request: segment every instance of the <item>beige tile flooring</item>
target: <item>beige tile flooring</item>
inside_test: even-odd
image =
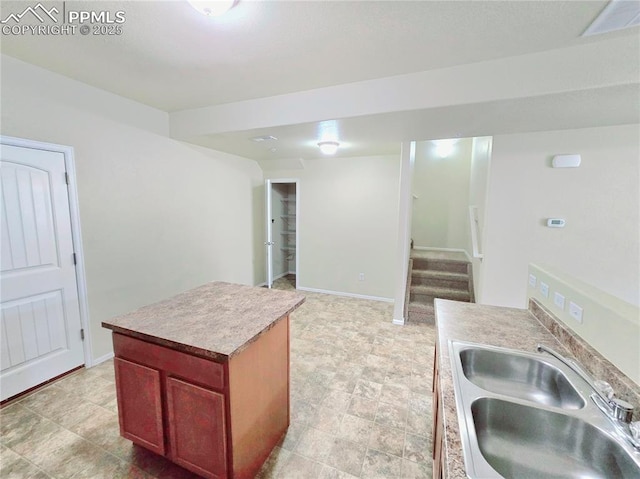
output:
[[[417,324],[398,326],[391,324],[392,304],[311,293],[305,293],[308,301],[292,316],[291,347],[291,424],[286,435],[270,456],[259,474],[259,478],[341,479],[360,478],[427,478],[431,476],[430,444],[431,412],[431,383],[434,335],[433,325]],[[0,414],[0,478],[133,478],[184,479],[196,476],[119,436],[112,360],[93,368],[77,372],[1,409]],[[275,286],[286,290],[291,284],[283,277]]]

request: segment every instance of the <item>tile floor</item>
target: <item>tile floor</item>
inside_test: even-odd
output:
[[[431,478],[431,381],[434,338],[434,327],[425,324],[391,325],[392,304],[311,293],[305,293],[307,301],[291,318],[291,424],[287,434],[268,458],[258,478],[342,479],[361,478]],[[111,360],[93,368],[77,372],[0,409],[0,478],[105,478],[188,479],[196,476],[119,436],[113,365]],[[293,286],[284,277],[275,286],[286,290]]]

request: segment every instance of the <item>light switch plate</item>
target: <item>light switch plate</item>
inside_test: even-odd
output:
[[[529,274],[529,285],[534,288],[535,288],[537,283],[537,279],[535,275],[531,274]]]

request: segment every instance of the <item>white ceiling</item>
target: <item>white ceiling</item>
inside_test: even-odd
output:
[[[357,86],[373,80],[473,64],[592,44],[596,55],[603,53],[594,44],[618,39],[630,45],[640,44],[638,27],[590,37],[579,36],[605,7],[608,1],[483,1],[258,1],[242,0],[226,15],[217,20],[201,16],[184,1],[68,1],[67,8],[126,12],[121,36],[2,36],[1,50],[5,54],[170,113],[205,107],[231,108],[270,97],[351,84]],[[350,144],[347,155],[396,153],[399,140],[433,138],[442,135],[490,134],[548,127],[567,128],[634,121],[638,116],[638,106],[627,104],[638,98],[633,85],[600,85],[588,93],[566,92],[560,97],[549,94],[485,104],[496,111],[491,120],[471,129],[465,122],[469,114],[483,114],[474,104],[428,111],[389,107],[376,115],[362,108],[362,114],[336,117],[327,106],[321,118],[287,124],[276,118],[255,129],[250,118],[227,131],[213,129],[204,133],[183,135],[179,138],[258,160],[317,156],[317,134],[320,120],[338,120],[342,144]],[[32,2],[1,1],[1,18],[20,11]],[[277,142],[252,143],[248,138],[268,133],[279,138]],[[533,123],[519,121],[516,112],[528,116],[523,108],[530,108]],[[637,56],[627,59],[635,66],[640,62]],[[63,2],[41,2],[46,6],[59,5]],[[445,128],[436,119],[444,117]],[[538,125],[546,117],[550,123]],[[565,113],[577,110],[583,115]]]

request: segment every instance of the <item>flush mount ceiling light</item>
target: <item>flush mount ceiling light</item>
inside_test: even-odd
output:
[[[187,0],[190,5],[195,9],[202,14],[206,16],[213,17],[218,17],[222,15],[232,8],[235,4],[237,0],[213,0],[205,1]]]
[[[323,154],[328,155],[333,155],[337,152],[339,145],[339,143],[335,141],[323,141],[318,143],[318,146]]]
[[[434,140],[433,142],[435,145],[435,153],[441,158],[445,158],[449,156],[453,152],[454,146],[458,141],[458,139],[444,139],[440,140]]]

